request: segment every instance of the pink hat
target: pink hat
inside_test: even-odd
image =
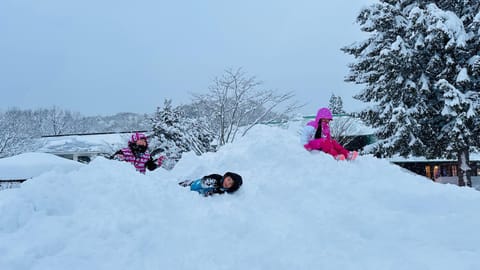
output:
[[[324,107],[325,108],[320,108],[317,113],[316,119],[317,123],[320,119],[326,119],[331,120],[333,119],[331,111],[329,109]]]
[[[327,119],[332,120],[333,118],[330,110],[329,109],[324,107],[319,109],[316,116],[316,119],[311,121],[306,124],[313,127],[316,129],[318,128],[318,124],[321,118],[322,119]]]
[[[128,141],[133,143],[141,139],[147,140],[147,136],[146,138],[145,134],[136,132],[136,133],[132,135],[130,141]]]

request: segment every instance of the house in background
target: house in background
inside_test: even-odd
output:
[[[449,177],[458,175],[457,160],[441,159],[428,159],[420,157],[406,158],[399,157],[389,158],[390,162],[391,162],[409,170],[418,174],[423,175],[429,178],[434,181],[441,177]],[[480,154],[472,154],[470,159],[470,163],[469,165],[472,170],[472,175],[475,176],[480,175]]]
[[[22,183],[27,180],[25,179],[4,179],[0,178],[0,190],[7,189],[16,188],[20,187],[21,183]]]
[[[458,174],[459,172],[457,164],[457,160],[443,159],[427,159],[423,157],[411,157],[407,158],[399,157],[388,158],[390,162],[415,173],[426,177],[436,182],[441,183],[458,184]],[[472,184],[475,188],[480,190],[480,153],[471,153],[469,167],[471,168]]]
[[[134,132],[123,132],[101,133],[77,134],[44,136],[37,140],[37,143],[42,146],[35,152],[49,153],[68,159],[78,161],[84,163],[88,163],[97,156],[109,156],[121,148],[126,147],[129,139]],[[140,132],[147,132],[145,131],[137,131]]]

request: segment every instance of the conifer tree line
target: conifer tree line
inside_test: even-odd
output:
[[[404,156],[415,155],[431,158],[458,158],[459,184],[471,186],[469,162],[469,152],[478,150],[480,145],[480,52],[480,0],[445,0],[441,1],[411,0],[380,0],[360,12],[357,19],[362,31],[368,33],[368,38],[341,49],[345,52],[354,56],[355,60],[350,66],[350,73],[347,77],[347,81],[363,85],[363,90],[354,97],[366,103],[370,106],[361,112],[361,117],[370,125],[378,129],[378,141],[375,146],[374,152],[381,156],[391,156],[397,154]]]
[[[343,101],[341,97],[334,94],[332,94],[329,100],[329,104],[328,107],[334,115],[344,114],[346,113],[344,109],[343,108]]]

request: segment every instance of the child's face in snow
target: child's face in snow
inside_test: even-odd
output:
[[[140,139],[136,141],[136,144],[140,146],[146,146],[147,144],[145,139]]]
[[[229,176],[225,177],[224,179],[222,187],[227,189],[232,187],[234,183],[234,180]]]
[[[322,122],[329,123],[331,120],[332,119],[321,119]]]

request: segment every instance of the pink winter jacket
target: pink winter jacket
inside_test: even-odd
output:
[[[331,113],[329,109],[327,108],[320,108],[317,113],[315,120],[308,122],[302,132],[301,139],[302,144],[305,145],[316,139],[314,138],[317,128],[318,130],[318,124],[321,118],[322,119],[329,119],[331,120],[333,118]],[[322,134],[321,138],[330,139],[331,139],[330,127],[329,126],[328,122],[322,122],[322,127],[321,125],[322,130]]]

